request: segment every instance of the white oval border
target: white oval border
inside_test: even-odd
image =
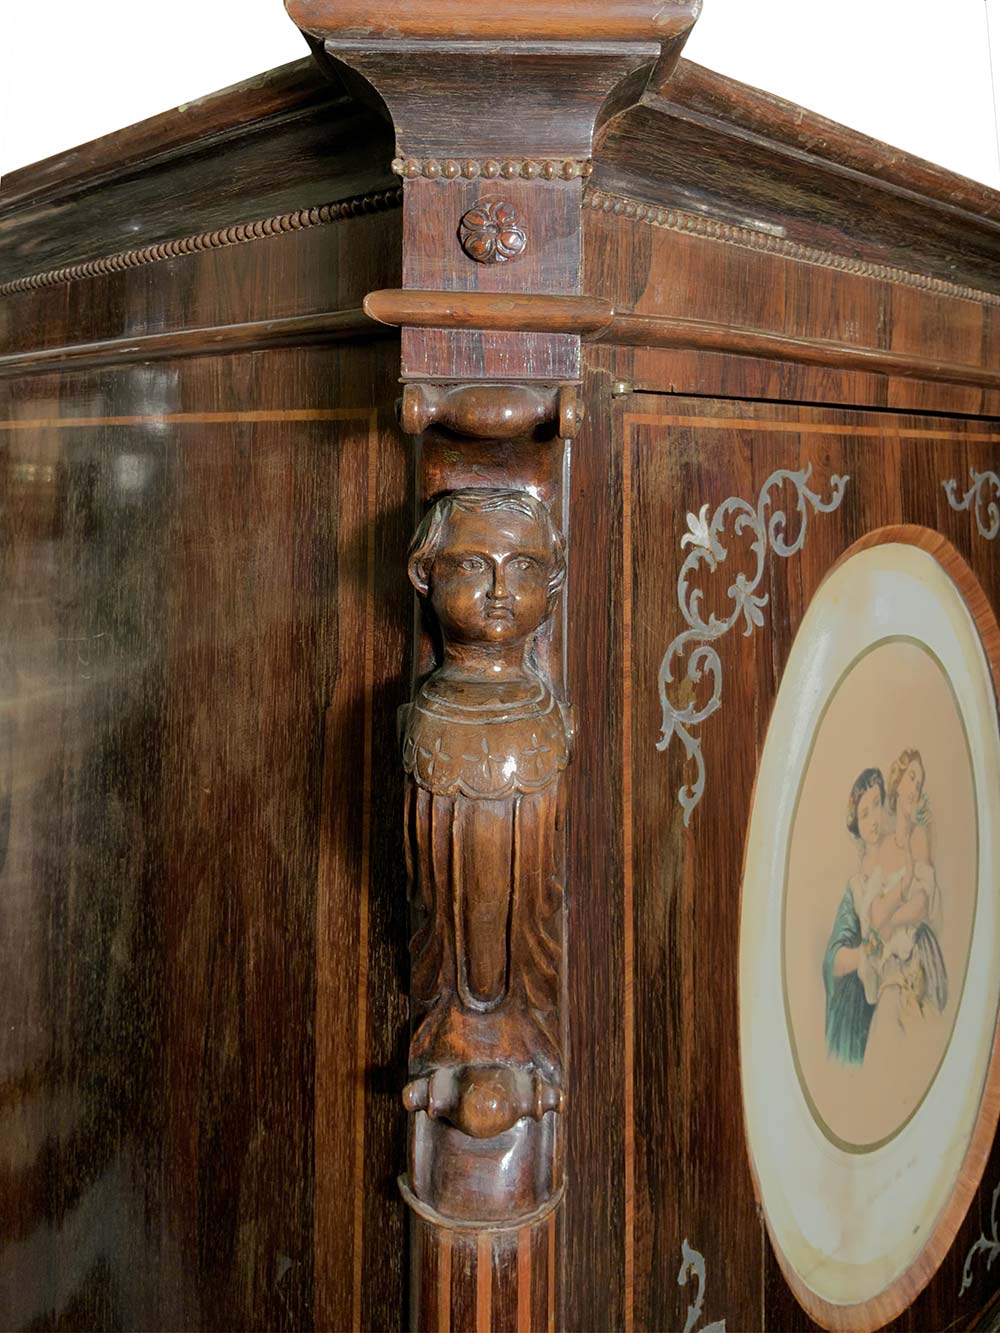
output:
[[[741,1071],[747,1142],[766,1221],[780,1255],[805,1288],[830,1305],[851,1307],[879,1296],[906,1272],[929,1238],[956,1185],[975,1126],[992,1054],[1000,988],[1000,736],[992,675],[977,627],[958,587],[934,556],[906,542],[887,541],[849,555],[825,580],[805,612],[782,679],[760,761],[746,847],[740,922],[739,976]],[[781,959],[784,864],[796,797],[824,707],[848,666],[871,644],[898,635],[925,641],[951,679],[970,741],[979,807],[980,848],[978,896],[967,975],[950,1045],[935,1080],[914,1117],[891,1142],[863,1156],[841,1151],[825,1137],[808,1108],[796,1073],[785,1019]]]

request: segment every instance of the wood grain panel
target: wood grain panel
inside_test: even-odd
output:
[[[825,339],[847,348],[882,350],[891,359],[875,374],[832,355],[809,366],[759,359],[748,344],[743,356],[726,356],[707,348],[699,353],[644,346],[635,352],[632,373],[624,356],[614,373],[643,389],[755,398],[912,409],[960,412],[997,411],[1000,394],[995,388],[913,383],[892,373],[891,356],[899,354],[982,368],[990,375],[995,363],[983,331],[994,324],[995,309],[983,303],[916,288],[694,234],[664,230],[625,215],[586,210],[585,292],[608,299],[616,308],[650,316],[699,319],[760,330],[793,339]]]
[[[342,1214],[324,1231],[323,1186],[363,1125],[366,1178],[345,1194],[348,1220],[363,1201],[365,1233],[396,1240],[368,1257],[348,1286],[372,1327],[402,1323],[403,1209],[393,1182],[401,1157],[399,920],[406,889],[382,852],[399,820],[392,784],[364,785],[364,745],[349,755],[333,797],[351,821],[367,800],[370,879],[367,950],[343,930],[332,956],[316,926],[324,715],[368,695],[370,771],[394,749],[392,697],[404,697],[406,596],[395,581],[408,538],[408,457],[391,424],[392,357],[373,350],[343,357],[335,383],[326,352],[276,353],[35,379],[9,388],[0,436],[5,507],[3,746],[9,802],[5,863],[4,1010],[25,1016],[4,1036],[2,1077],[5,1156],[0,1263],[0,1321],[9,1327],[306,1327],[330,1292],[330,1255],[344,1251]],[[346,969],[356,997],[336,1016],[315,1008],[318,975]],[[314,1088],[348,1087],[348,1125],[321,1111]],[[361,1078],[343,1064],[359,1030],[364,1035]],[[353,633],[368,641],[358,656],[343,651]],[[352,1326],[341,1309],[326,1326]]]
[[[625,492],[631,511],[632,626],[632,847],[635,905],[635,1326],[681,1327],[692,1291],[672,1282],[684,1238],[704,1255],[707,1269],[702,1320],[726,1317],[728,1327],[788,1330],[814,1327],[786,1285],[762,1230],[742,1141],[735,974],[742,847],[757,760],[786,658],[805,609],[828,568],[862,535],[896,522],[917,523],[942,533],[969,563],[994,606],[1000,604],[996,551],[976,533],[973,519],[950,508],[941,482],[976,467],[996,466],[1000,435],[995,422],[827,411],[643,396],[623,400],[622,440],[632,479]],[[803,550],[791,558],[766,561],[764,623],[749,639],[734,633],[718,645],[724,668],[723,708],[701,727],[707,770],[706,794],[684,829],[675,793],[683,778],[679,745],[655,751],[660,722],[655,673],[667,642],[683,627],[675,599],[685,513],[738,494],[753,502],[775,469],[811,467],[813,488],[825,496],[833,473],[850,475],[843,503],[833,514],[811,515]],[[990,1299],[990,1279],[981,1265],[970,1290],[958,1297],[965,1254],[984,1226],[998,1170],[994,1145],[976,1198],[936,1276],[891,1327],[912,1330],[953,1326],[957,1315],[966,1321]],[[737,541],[706,606],[724,608],[745,541]]]
[[[676,577],[684,553],[670,537],[682,494],[694,492],[713,506],[728,494],[748,494],[752,486],[752,448],[735,430],[699,433],[693,415],[680,414],[664,449],[665,430],[626,411],[622,423],[625,466],[631,467],[636,503],[633,513],[632,743],[630,747],[633,799],[632,845],[635,904],[635,1137],[636,1141],[635,1318],[636,1328],[682,1327],[687,1296],[671,1278],[680,1266],[682,1239],[707,1256],[709,1272],[706,1313],[710,1319],[732,1308],[747,1327],[759,1326],[760,1312],[751,1304],[758,1284],[748,1280],[758,1263],[759,1245],[753,1228],[739,1227],[738,1218],[752,1213],[752,1192],[740,1154],[732,1151],[740,1086],[735,1031],[738,914],[732,906],[738,901],[743,828],[733,814],[742,793],[753,785],[755,751],[722,737],[722,769],[711,773],[712,790],[721,789],[698,830],[684,829],[675,793],[686,778],[676,749],[664,756],[654,748],[661,726],[655,673],[676,619]],[[746,656],[726,678],[726,692],[745,716],[754,713],[753,659]],[[723,609],[725,588],[714,587],[710,606]]]

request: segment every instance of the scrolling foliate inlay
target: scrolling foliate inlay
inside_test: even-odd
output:
[[[839,508],[849,477],[832,475],[830,499],[824,500],[808,487],[812,467],[799,471],[777,470],[765,481],[755,504],[740,497],[728,497],[710,516],[708,503],[687,516],[689,530],[681,539],[681,547],[692,546],[678,574],[678,607],[688,627],[672,640],[660,664],[658,684],[662,710],[662,729],[657,748],[664,751],[676,735],[694,772],[691,780],[677,791],[686,826],[705,791],[706,769],[700,738],[694,730],[721,707],[723,666],[714,644],[743,620],[745,637],[763,625],[768,596],[758,591],[764,577],[767,553],[787,559],[798,552],[805,541],[809,512],[828,513]],[[733,536],[738,539],[749,533],[748,553],[753,557],[751,569],[738,571],[725,594],[730,605],[720,617],[714,610],[704,612],[705,589],[690,582],[699,573],[715,574],[728,561],[731,549],[722,542],[730,523]],[[784,508],[775,507],[782,486],[793,487],[799,528],[793,540],[786,540],[788,516]],[[708,699],[699,704],[693,693],[706,677],[711,686]],[[687,664],[683,680],[679,682],[676,669],[686,656]]]
[[[985,1254],[985,1266],[988,1272],[1000,1254],[1000,1221],[998,1221],[998,1204],[1000,1204],[1000,1184],[993,1191],[990,1210],[990,1236],[984,1230],[969,1250],[963,1267],[962,1280],[959,1296],[963,1295],[973,1284],[974,1279],[973,1270],[974,1260],[981,1254]]]
[[[404,711],[403,756],[407,777],[405,818],[411,907],[411,1045],[405,1104],[409,1113],[409,1190],[418,1202],[458,1222],[505,1220],[539,1211],[557,1197],[561,1182],[559,1114],[563,1108],[562,949],[564,912],[559,778],[569,759],[572,729],[569,711],[537,668],[532,647],[553,613],[565,576],[564,544],[545,506],[526,491],[465,489],[450,493],[434,504],[414,537],[409,566],[411,582],[431,608],[441,640],[441,662]]]
[[[946,480],[943,484],[949,503],[956,512],[968,511],[974,513],[978,532],[985,540],[995,540],[1000,534],[1000,477],[993,471],[980,472],[970,468],[971,487],[963,494],[958,494],[958,482],[954,479]]]
[[[679,1286],[686,1286],[691,1277],[698,1284],[694,1298],[689,1305],[683,1333],[726,1333],[725,1319],[717,1321],[698,1330],[697,1325],[701,1317],[705,1298],[706,1268],[704,1257],[699,1251],[692,1249],[685,1238],[682,1244],[682,1260],[677,1280]]]

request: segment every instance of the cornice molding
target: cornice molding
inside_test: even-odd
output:
[[[700,0],[584,0],[569,5],[563,0],[509,0],[501,6],[485,5],[476,0],[454,0],[445,7],[436,0],[284,0],[290,18],[304,31],[323,38],[333,36],[374,42],[407,41],[577,41],[597,40],[605,42],[644,41],[665,43],[686,37],[700,9]]]
[[[1000,306],[1000,294],[870,261],[826,251],[769,233],[674,208],[646,203],[590,186],[584,198],[585,207],[671,231],[695,235],[705,239],[756,251],[763,251],[787,258],[864,277],[994,306]]]
[[[0,185],[0,214],[8,216],[30,204],[78,195],[122,178],[140,175],[192,153],[204,154],[224,143],[323,110],[329,111],[343,100],[343,90],[324,76],[310,55],[246,80],[26,166],[4,173]]]
[[[69,367],[76,369],[194,356],[223,354],[283,347],[317,345],[340,339],[354,339],[379,336],[379,327],[358,307],[283,318],[170,330],[131,337],[119,336],[99,340],[28,349],[0,355],[0,378],[60,370]]]
[[[604,297],[392,289],[369,293],[362,306],[369,319],[407,329],[418,328],[535,333],[570,333],[591,342],[748,356],[847,371],[856,371],[994,390],[1000,389],[1000,370],[992,366],[952,362],[899,351],[765,328],[672,315],[654,315],[628,310],[618,310]]]
[[[161,242],[134,250],[125,251],[11,280],[0,284],[0,297],[48,288],[88,278],[98,277],[201,252],[220,249],[278,235],[309,229],[345,219],[376,213],[402,206],[402,189],[396,188],[356,196],[335,202]]]

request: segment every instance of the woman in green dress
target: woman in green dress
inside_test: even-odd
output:
[[[828,1053],[846,1064],[860,1065],[863,1061],[878,996],[865,981],[869,962],[878,946],[877,935],[862,926],[868,915],[869,904],[862,897],[869,876],[858,874],[848,883],[839,906],[824,956],[823,973],[826,996],[826,1038]],[[847,829],[861,843],[863,855],[873,853],[884,836],[883,809],[886,791],[881,769],[867,767],[853,784],[848,805]]]

